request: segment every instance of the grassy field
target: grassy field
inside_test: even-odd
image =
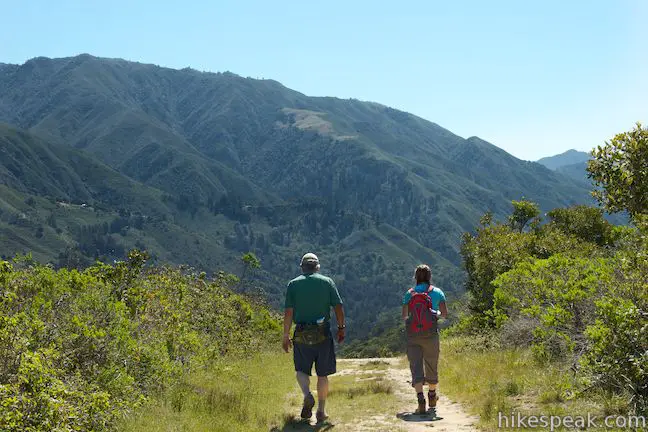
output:
[[[593,388],[583,391],[583,386],[578,384],[569,365],[556,363],[550,364],[539,364],[533,358],[529,349],[509,349],[487,348],[488,342],[480,338],[454,337],[442,338],[440,367],[441,379],[441,391],[454,400],[463,403],[470,412],[481,417],[480,427],[488,431],[502,430],[498,426],[500,419],[499,412],[510,419],[511,414],[559,416],[585,416],[589,413],[603,419],[608,416],[627,416],[629,411],[629,403],[627,398],[608,395],[601,389]],[[634,430],[636,429],[589,428],[587,430]],[[501,425],[506,424],[502,418]]]
[[[302,397],[294,378],[292,355],[273,352],[235,361],[223,361],[209,370],[191,374],[152,403],[123,421],[117,429],[127,432],[176,431],[285,431],[320,430],[333,427],[330,423],[312,427],[298,418],[301,407]],[[385,365],[376,363],[360,369],[346,372],[344,364],[339,367],[340,373],[330,378],[330,392],[327,409],[335,423],[335,431],[349,431],[354,429],[361,418],[363,427],[371,427],[371,421],[379,422],[375,417],[387,412],[394,414],[397,408],[391,382],[384,376]],[[311,386],[315,395],[316,378],[312,378]]]
[[[129,432],[168,431],[239,431],[266,430],[283,425],[287,407],[292,402],[291,398],[295,395],[296,386],[290,357],[276,352],[259,354],[249,358],[221,362],[208,371],[197,372],[188,376],[165,394],[156,402],[124,421],[118,429]]]
[[[398,425],[392,420],[401,407],[394,383],[388,378],[389,363],[378,359],[356,364],[343,361],[339,363],[338,374],[331,377],[327,409],[334,425],[312,426],[298,419],[302,397],[295,382],[291,355],[271,351],[235,361],[223,361],[208,371],[197,372],[189,376],[154,402],[123,422],[118,429],[128,432],[161,431],[307,431],[332,429],[339,432],[361,430],[404,430],[405,424]],[[508,430],[498,427],[499,413],[510,418],[511,414],[586,417],[588,413],[598,416],[600,423],[607,416],[625,416],[629,409],[627,399],[608,396],[597,388],[582,392],[568,365],[536,363],[529,350],[490,348],[484,339],[453,336],[443,338],[440,371],[440,391],[454,401],[461,402],[467,413],[480,416],[479,428],[486,431]],[[587,428],[586,430],[624,431],[641,429]],[[407,360],[403,357],[396,367],[407,370]],[[316,379],[311,379],[311,387],[314,392]],[[550,430],[536,427],[527,430]]]

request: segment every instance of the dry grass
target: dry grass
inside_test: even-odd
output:
[[[390,367],[390,363],[383,360],[371,360],[359,366],[359,369],[364,370],[385,370],[389,368]]]
[[[341,135],[335,131],[334,125],[329,121],[325,119],[327,113],[309,110],[286,108],[281,109],[284,113],[292,116],[293,123],[292,125],[300,129],[314,131],[322,135],[332,136],[338,140],[347,140],[357,138],[357,136],[345,135]],[[279,123],[279,127],[287,127],[288,125]]]
[[[373,380],[361,382],[357,382],[350,386],[340,386],[339,388],[335,388],[330,391],[330,396],[341,395],[349,399],[353,399],[362,396],[377,394],[384,394],[389,395],[393,393],[394,391],[393,385],[389,382],[379,379],[377,380]]]

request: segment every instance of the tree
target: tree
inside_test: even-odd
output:
[[[512,229],[522,232],[528,223],[533,219],[539,216],[539,208],[537,204],[523,199],[520,201],[512,201],[513,209],[513,213],[509,217],[509,223]]]
[[[467,276],[465,283],[466,291],[470,293],[469,308],[474,315],[489,320],[485,313],[493,309],[493,295],[495,287],[492,283],[499,275],[513,269],[515,265],[531,256],[535,237],[531,234],[518,232],[505,224],[495,224],[493,225],[482,225],[474,236],[468,233],[464,235],[461,247],[461,252]],[[482,222],[490,222],[486,216]]]
[[[240,277],[238,288],[240,289],[243,284],[246,277],[250,270],[256,269],[261,267],[260,261],[253,252],[248,252],[241,256],[241,260],[243,264],[243,268],[242,273]]]
[[[550,226],[555,226],[563,232],[585,241],[597,244],[599,246],[605,246],[613,243],[613,225],[605,219],[602,209],[583,205],[578,205],[567,208],[557,208],[549,212],[548,215],[551,219]]]
[[[616,212],[627,211],[634,220],[639,215],[648,213],[648,130],[638,123],[632,131],[618,134],[610,141],[592,151],[593,158],[588,163],[588,175],[594,182],[598,189],[592,192],[593,196],[610,212]]]

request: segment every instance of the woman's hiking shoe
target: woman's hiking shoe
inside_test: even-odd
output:
[[[316,413],[316,417],[317,423],[321,423],[325,421],[330,417],[323,412],[317,411]]]
[[[436,406],[438,399],[439,401],[439,397],[436,393],[436,391],[428,391],[428,397],[429,405],[430,409],[434,409]]]
[[[310,419],[312,415],[312,410],[315,405],[315,400],[312,394],[310,394],[304,398],[303,405],[301,413],[301,418],[304,419]]]
[[[421,393],[421,397],[418,397],[418,407],[414,413],[415,414],[426,414],[427,412],[426,405],[426,401],[424,397],[423,398]]]

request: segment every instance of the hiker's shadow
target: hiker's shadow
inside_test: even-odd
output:
[[[418,414],[411,412],[405,412],[397,413],[396,417],[403,421],[410,422],[429,422],[442,420],[443,418],[437,415],[436,411],[430,411],[425,414]]]
[[[311,424],[309,420],[289,420],[284,423],[283,428],[276,427],[270,430],[270,432],[315,432],[313,431],[321,432],[330,431],[336,426],[328,421],[315,424]]]

